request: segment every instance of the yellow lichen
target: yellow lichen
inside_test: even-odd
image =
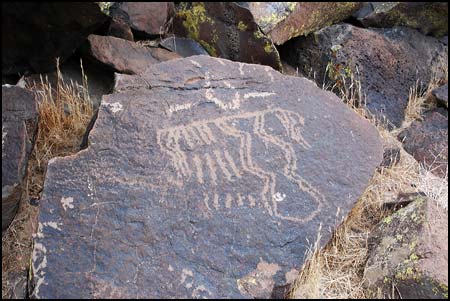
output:
[[[207,16],[205,7],[203,3],[195,3],[191,9],[185,8],[182,9],[176,14],[184,19],[182,23],[184,27],[188,32],[188,36],[193,39],[198,41],[208,52],[211,56],[217,56],[216,49],[207,42],[200,39],[200,31],[199,31],[201,24],[207,22],[214,26],[214,20]],[[218,37],[214,30],[211,41],[214,43],[218,40]]]
[[[247,25],[245,24],[241,21],[239,21],[238,26],[237,26],[240,31],[244,31],[247,30]]]

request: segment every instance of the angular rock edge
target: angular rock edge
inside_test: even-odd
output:
[[[375,169],[382,159],[382,148],[378,132],[371,124],[354,113],[333,94],[319,89],[311,82],[303,78],[284,76],[267,67],[233,62],[204,56],[194,56],[187,59],[178,59],[151,66],[143,76],[116,75],[116,93],[103,98],[96,124],[90,134],[90,147],[72,156],[52,159],[49,164],[43,193],[39,229],[35,239],[32,263],[35,288],[33,297],[167,297],[172,296],[207,297],[273,297],[282,292],[295,276],[307,247],[306,239],[295,231],[295,221],[274,221],[260,208],[233,208],[217,215],[235,217],[242,232],[249,231],[251,224],[239,212],[255,213],[246,217],[254,218],[262,236],[255,240],[274,254],[262,254],[257,245],[245,256],[242,237],[236,231],[224,236],[234,219],[218,224],[216,219],[203,219],[201,206],[195,203],[176,210],[164,207],[171,212],[160,211],[157,199],[139,200],[143,197],[150,197],[153,190],[146,187],[167,183],[168,178],[158,179],[159,174],[167,175],[167,162],[148,158],[130,157],[134,150],[125,145],[137,147],[144,144],[146,155],[159,151],[146,139],[137,138],[136,133],[143,135],[155,128],[150,126],[154,121],[159,129],[168,125],[170,114],[176,115],[172,127],[201,116],[233,116],[225,108],[231,109],[238,102],[219,100],[232,91],[242,91],[242,97],[258,109],[276,110],[270,104],[284,106],[299,105],[305,112],[305,123],[311,128],[304,134],[311,144],[318,143],[316,151],[310,155],[308,162],[299,157],[299,164],[305,164],[302,174],[321,190],[324,188],[327,199],[334,198],[339,204],[328,204],[323,222],[329,227],[348,213],[365,188]],[[348,174],[335,176],[326,164],[317,174],[318,159],[336,160],[326,150],[338,143],[343,152],[333,154],[347,162],[337,170],[348,170]],[[107,174],[129,159],[135,161],[127,174],[141,177],[133,189],[133,180],[125,174]],[[299,92],[299,86],[307,87],[294,99],[280,101],[271,89],[278,86],[279,93]],[[188,101],[196,96],[204,100],[198,102],[197,114],[177,115],[189,108]],[[117,195],[107,181],[121,178],[121,185],[130,185]],[[222,248],[228,248],[232,236],[235,255],[222,259]],[[314,240],[320,221],[314,218],[308,235],[310,241]],[[72,175],[75,170],[87,171],[98,165],[107,164],[87,176]],[[136,218],[135,222],[127,221],[125,232],[121,232],[120,218],[111,219],[127,212],[123,219]],[[362,149],[347,147],[348,143],[333,139],[334,135],[341,135]],[[264,236],[271,231],[277,233],[278,228],[286,237],[271,236],[272,243]],[[140,119],[139,113],[159,112],[169,113],[164,119],[162,113]],[[196,234],[195,226],[205,240],[185,240]],[[150,208],[131,212],[133,205],[144,206],[153,203]],[[189,198],[191,191],[183,188],[179,197]],[[119,196],[119,203],[99,209],[100,204],[117,201]],[[165,224],[172,222],[173,229],[164,234]],[[125,158],[117,152],[121,145],[127,153]],[[191,254],[188,246],[203,247]],[[222,74],[210,73],[215,68],[223,68]],[[260,293],[252,294],[255,280]],[[133,122],[151,122],[142,128]],[[141,212],[149,214],[152,218],[141,217]],[[140,164],[148,165],[151,169],[141,169]],[[125,130],[125,126],[131,126],[135,132]],[[325,233],[325,243],[332,233]],[[319,125],[324,132],[318,137]],[[218,90],[225,94],[213,96]],[[91,206],[98,208],[90,213]],[[95,198],[103,193],[103,199]],[[284,194],[276,194],[279,200]],[[142,143],[134,144],[136,138]],[[150,175],[153,181],[147,183]],[[170,98],[164,93],[172,93]],[[135,247],[127,243],[135,242]],[[336,121],[337,116],[343,120]]]

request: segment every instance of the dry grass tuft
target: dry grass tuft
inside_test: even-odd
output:
[[[368,254],[367,243],[368,236],[378,222],[391,213],[383,206],[385,201],[396,197],[399,192],[415,192],[419,181],[418,173],[419,165],[409,154],[402,150],[401,158],[398,164],[389,168],[384,168],[376,171],[366,190],[341,226],[335,231],[331,240],[323,249],[319,249],[317,243],[312,251],[291,292],[290,298],[325,298],[330,299],[353,298],[369,298],[363,284],[363,273]]]
[[[83,78],[83,86],[72,83],[65,83],[59,68],[59,61],[57,61],[57,81],[56,88],[52,86],[46,77],[45,81],[41,76],[41,82],[26,87],[35,93],[38,101],[39,121],[39,126],[34,149],[28,164],[28,180],[26,194],[23,198],[15,218],[9,227],[2,235],[2,298],[7,298],[7,292],[11,287],[8,281],[8,275],[24,271],[28,268],[32,250],[32,234],[37,230],[37,223],[38,207],[29,205],[28,198],[34,198],[39,199],[43,186],[48,162],[51,158],[73,154],[78,151],[87,126],[94,113],[93,107],[88,94],[87,78],[84,73],[82,62],[81,67]]]
[[[380,221],[391,213],[384,205],[386,201],[396,199],[399,193],[417,192],[421,182],[420,166],[414,158],[403,150],[400,143],[396,138],[395,133],[387,131],[384,122],[365,111],[365,96],[361,91],[361,85],[356,71],[356,75],[352,74],[340,78],[341,86],[333,85],[326,85],[322,87],[338,94],[348,106],[362,117],[368,120],[377,127],[384,145],[389,146],[399,146],[401,150],[400,161],[392,167],[378,169],[374,175],[365,191],[343,223],[335,231],[331,239],[326,246],[320,249],[317,241],[308,255],[308,259],[294,284],[289,297],[315,299],[324,298],[331,299],[354,298],[370,298],[363,284],[363,274],[368,255],[367,241],[370,233]]]
[[[39,112],[39,128],[34,151],[31,160],[31,183],[30,187],[31,195],[38,197],[41,190],[48,162],[50,159],[59,156],[66,156],[77,152],[86,128],[94,113],[93,106],[88,93],[87,78],[84,73],[82,62],[80,63],[83,77],[83,87],[72,82],[68,83],[65,82],[57,64],[57,82],[56,87],[52,87],[47,78],[44,80],[41,76],[41,82],[29,87],[35,94],[39,102],[38,108]]]
[[[438,205],[448,211],[448,164],[444,177],[438,177],[431,172],[435,169],[435,163],[430,164],[420,164],[419,171],[419,178],[418,189],[424,193],[429,199],[437,203]]]
[[[405,112],[405,120],[402,128],[407,127],[412,121],[417,120],[422,120],[423,113],[426,111],[434,108],[435,104],[428,102],[429,97],[430,98],[432,90],[439,87],[444,84],[448,81],[448,71],[443,73],[447,76],[443,78],[441,77],[442,71],[435,68],[433,68],[431,78],[427,86],[425,87],[417,80],[414,86],[410,88],[408,103]]]

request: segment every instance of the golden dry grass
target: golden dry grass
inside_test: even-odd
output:
[[[448,71],[444,70],[444,71],[433,68],[431,78],[427,86],[425,87],[417,80],[415,84],[410,89],[408,103],[405,112],[405,120],[403,125],[402,123],[402,128],[408,127],[410,123],[415,120],[422,120],[422,116],[425,111],[434,108],[435,104],[428,101],[431,95],[431,91],[436,88],[439,87],[448,81]],[[446,76],[443,79],[441,75],[443,71]]]
[[[7,291],[11,288],[7,278],[9,274],[21,271],[25,271],[28,267],[32,249],[32,233],[36,232],[38,208],[29,204],[28,198],[39,198],[44,184],[45,175],[48,162],[51,158],[73,154],[78,151],[87,126],[94,113],[93,107],[89,97],[86,77],[81,63],[83,78],[83,86],[78,85],[72,82],[65,82],[57,64],[57,83],[54,88],[47,79],[41,78],[41,82],[26,86],[34,92],[38,101],[39,120],[38,129],[35,145],[28,164],[27,189],[14,220],[2,236],[2,298],[6,298]]]
[[[377,170],[363,194],[342,224],[335,231],[331,239],[324,248],[320,248],[317,241],[308,254],[306,262],[293,286],[289,298],[317,299],[321,298],[332,299],[339,299],[350,298],[354,299],[380,297],[369,295],[368,291],[364,286],[363,272],[368,256],[368,249],[367,242],[369,235],[376,225],[385,217],[392,213],[383,206],[385,202],[396,198],[399,192],[404,193],[422,191],[433,197],[446,205],[443,199],[448,197],[448,187],[446,178],[436,189],[436,178],[431,175],[429,167],[422,166],[409,154],[404,151],[396,137],[397,130],[390,132],[386,130],[381,121],[364,111],[365,98],[361,91],[361,86],[357,76],[352,76],[340,80],[345,84],[339,88],[338,94],[355,112],[375,125],[379,131],[383,144],[386,148],[394,146],[400,147],[400,161],[395,165],[388,168],[381,168]],[[421,99],[415,98],[410,106],[409,116],[416,118],[422,111],[426,94],[440,83],[435,76],[425,91],[419,91],[417,87],[412,88],[411,95],[420,95]],[[336,92],[337,85],[323,87],[327,89]]]

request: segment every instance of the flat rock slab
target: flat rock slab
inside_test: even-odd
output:
[[[403,142],[404,148],[408,153],[412,154],[417,161],[424,164],[432,169],[433,174],[443,177],[447,174],[448,164],[448,117],[443,115],[436,110],[425,115],[424,120],[422,121],[414,121],[411,126],[399,133],[398,139]]]
[[[300,37],[287,42],[280,49],[280,54],[284,60],[293,66],[298,67],[301,74],[316,74],[318,83],[321,87],[324,82],[330,85],[337,84],[343,89],[344,78],[349,89],[352,76],[360,80],[362,92],[365,96],[367,110],[381,120],[386,122],[388,128],[400,127],[404,117],[409,97],[410,90],[418,80],[425,84],[430,81],[435,70],[437,78],[442,78],[446,76],[448,65],[448,46],[444,42],[429,36],[425,36],[416,30],[406,27],[399,27],[384,29],[365,29],[346,24],[336,24],[322,29],[306,37]]]
[[[34,145],[34,140],[38,125],[38,114],[36,101],[32,93],[27,90],[20,87],[8,85],[2,85],[2,230],[6,229],[13,219],[17,211],[26,183],[28,160]]]
[[[88,148],[75,155],[51,160],[48,167],[32,261],[35,287],[33,296],[43,298],[200,298],[281,297],[296,277],[307,249],[315,239],[321,224],[325,243],[330,237],[330,232],[351,209],[382,159],[382,146],[377,130],[347,107],[334,94],[321,90],[307,79],[282,75],[269,67],[239,63],[207,56],[194,56],[153,65],[141,76],[117,75],[115,93],[104,96],[95,125],[90,134]]]
[[[139,74],[145,71],[150,65],[180,57],[179,55],[165,49],[159,48],[154,48],[143,46],[127,40],[110,36],[90,35],[83,49],[91,58],[103,64],[113,70],[121,73],[134,74]]]

